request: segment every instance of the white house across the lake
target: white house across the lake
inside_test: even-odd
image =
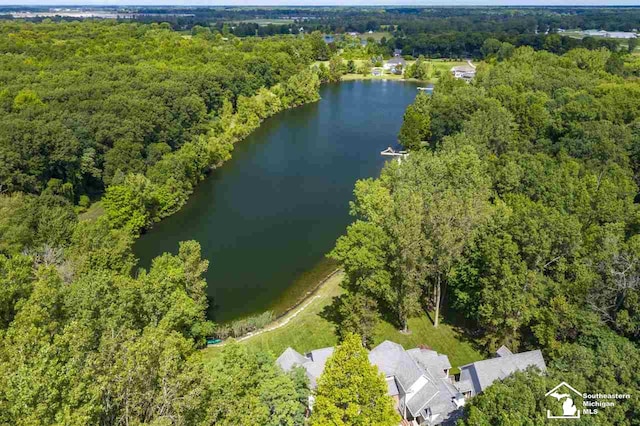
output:
[[[397,74],[401,74],[406,66],[406,60],[400,56],[394,56],[394,57],[385,62],[383,66],[384,70]]]
[[[469,60],[466,65],[456,66],[452,67],[451,70],[452,73],[455,78],[463,79],[469,81],[473,79],[476,74],[476,67]]]

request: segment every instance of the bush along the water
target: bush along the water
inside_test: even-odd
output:
[[[260,330],[270,323],[274,321],[275,317],[274,313],[271,311],[265,311],[263,313],[238,320],[236,320],[228,324],[221,324],[216,327],[215,333],[215,337],[223,340],[229,337],[233,337],[235,338],[240,337],[254,331]]]

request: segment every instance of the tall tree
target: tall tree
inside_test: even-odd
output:
[[[378,368],[370,363],[366,349],[363,347],[359,336],[352,334],[347,336],[341,344],[337,346],[333,355],[327,360],[324,371],[318,382],[311,420],[311,426],[361,426],[375,424],[381,426],[396,426],[400,419],[393,406],[393,401],[387,394],[387,385],[383,375]]]
[[[417,149],[423,146],[424,143],[428,142],[431,136],[429,108],[429,95],[420,92],[413,104],[409,105],[406,110],[403,118],[403,122],[398,137],[400,143],[407,149]]]
[[[326,308],[322,313],[323,317],[335,323],[337,336],[342,340],[348,335],[352,333],[360,335],[364,346],[369,347],[373,342],[373,332],[379,320],[378,304],[374,298],[361,293],[356,293],[348,292],[333,299],[333,303]]]
[[[471,240],[475,232],[487,219],[490,212],[489,198],[491,191],[486,166],[480,159],[472,147],[465,146],[458,150],[444,150],[436,154],[428,153],[420,153],[412,154],[407,162],[397,169],[402,179],[406,179],[409,187],[416,188],[420,195],[423,221],[421,231],[429,245],[426,262],[429,270],[430,283],[423,283],[431,290],[433,303],[435,310],[434,325],[438,327],[441,305],[446,295],[446,283],[451,270],[464,248]]]
[[[346,68],[344,63],[342,57],[338,55],[331,56],[329,63],[329,82],[336,82],[340,81],[345,72]]]

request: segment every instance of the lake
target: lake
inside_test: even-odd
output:
[[[418,93],[415,83],[377,80],[373,81],[352,81],[321,86],[321,101],[280,113],[268,119],[245,140],[236,144],[232,159],[205,179],[180,211],[157,224],[136,242],[134,251],[142,267],[148,268],[152,258],[164,252],[176,253],[179,241],[196,240],[201,244],[203,257],[211,261],[206,277],[210,302],[209,318],[222,322],[271,309],[280,314],[294,304],[324,275],[336,266],[324,257],[351,221],[348,211],[356,179],[378,176],[386,158],[379,153],[389,146],[397,147],[397,136],[405,109]]]

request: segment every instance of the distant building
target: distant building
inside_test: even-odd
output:
[[[467,65],[457,66],[452,67],[451,70],[452,73],[455,78],[464,79],[469,81],[475,77],[476,72],[476,68],[469,61]]]
[[[614,31],[610,32],[603,30],[599,30],[592,29],[588,30],[582,31],[582,34],[586,36],[622,39],[627,39],[636,38],[640,37],[636,32],[624,32]]]
[[[624,39],[638,38],[640,37],[637,33],[631,32],[607,32],[607,34],[605,37],[611,38]]]
[[[500,348],[497,358],[473,363],[462,367],[461,380],[457,383],[449,374],[451,365],[447,356],[430,349],[420,348],[406,350],[399,344],[389,341],[384,341],[369,352],[369,361],[385,375],[388,395],[392,397],[396,408],[404,420],[402,424],[413,425],[436,425],[445,423],[450,424],[461,414],[460,408],[465,405],[466,397],[477,395],[492,383],[505,378],[514,372],[535,366],[544,372],[545,364],[540,351],[536,351],[514,354],[505,347]],[[314,350],[304,356],[291,348],[287,348],[276,361],[282,370],[288,371],[297,366],[304,368],[312,389],[316,389],[318,380],[323,372],[327,359],[335,352],[333,347]],[[313,395],[309,401],[313,405]]]
[[[384,69],[379,67],[372,68],[372,72],[371,70],[373,76],[382,76],[384,73]]]
[[[388,71],[398,74],[401,74],[406,66],[406,61],[400,56],[395,56],[384,63],[383,68]]]
[[[402,54],[402,49],[394,49],[393,56],[396,57],[401,56]]]
[[[354,36],[354,37],[359,35],[359,33],[354,31],[350,31],[352,32],[347,32],[348,35],[353,36]]]

